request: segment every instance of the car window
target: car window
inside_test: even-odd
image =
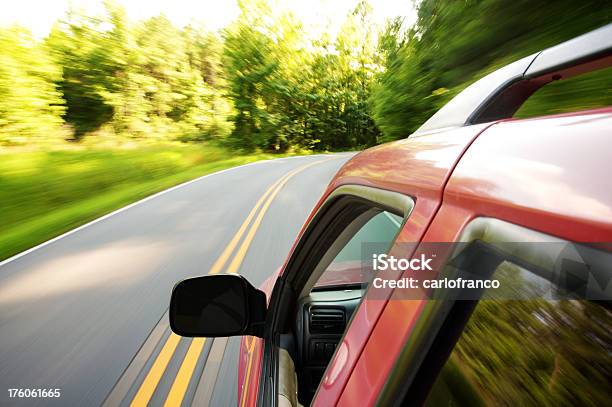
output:
[[[530,295],[523,299],[508,300],[496,299],[496,294],[479,302],[430,392],[426,406],[440,406],[519,405],[523,406],[608,405],[612,395],[612,312],[600,303],[577,299],[552,300]],[[505,261],[495,270],[494,277],[513,290],[524,292],[549,289],[553,285],[534,273]]]
[[[315,289],[319,289],[330,286],[349,285],[357,285],[362,284],[361,262],[362,260],[362,245],[373,243],[386,245],[390,247],[394,240],[402,224],[402,218],[392,213],[386,211],[382,211],[370,219],[347,243],[325,270],[315,285]]]
[[[384,246],[390,249],[401,227],[403,219],[391,213],[383,211],[374,214],[365,212],[366,218],[356,218],[345,228],[346,234],[339,236],[329,249],[336,254],[331,261],[324,256],[319,261],[319,267],[327,265],[319,276],[314,286],[300,302],[297,308],[296,325],[297,360],[298,398],[301,404],[309,405],[338,344],[350,325],[351,319],[362,300],[364,292],[361,263],[362,259],[362,245],[373,243]]]
[[[612,106],[612,67],[598,70],[563,80],[551,82],[538,90],[528,98],[515,114],[514,117],[523,118],[563,113]]]

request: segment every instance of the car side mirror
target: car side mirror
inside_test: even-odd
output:
[[[266,312],[266,295],[261,291],[255,288],[242,276],[235,274],[220,274],[186,279],[176,284],[172,292],[169,313],[171,330],[180,336],[195,337],[221,337],[241,335],[251,335],[263,337]]]

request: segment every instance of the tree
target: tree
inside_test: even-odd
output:
[[[380,76],[370,99],[371,113],[376,123],[383,132],[386,141],[408,136],[453,96],[471,83],[490,72],[515,60],[579,35],[608,23],[612,17],[612,8],[609,2],[599,1],[589,1],[578,4],[567,0],[556,3],[553,10],[545,0],[523,0],[508,2],[497,0],[471,0],[462,2],[448,1],[424,0],[419,4],[417,24],[403,36],[398,36],[397,23],[388,27],[379,44],[381,54],[386,55],[385,70]]]
[[[61,67],[62,75],[57,84],[65,99],[67,108],[63,118],[74,127],[75,137],[78,140],[86,133],[97,129],[113,117],[113,105],[107,96],[117,91],[121,84],[115,81],[125,67],[125,62],[121,60],[122,50],[117,48],[123,45],[118,31],[121,27],[113,26],[109,30],[107,25],[113,23],[97,17],[88,17],[71,9],[65,20],[56,23],[46,43],[51,50],[56,63]],[[118,18],[117,14],[111,12],[112,16]]]
[[[45,46],[33,40],[30,34],[27,30],[17,27],[0,29],[0,144],[22,144],[45,141],[56,141],[63,136],[59,129],[63,122],[61,116],[64,110],[62,95],[55,86],[55,82],[60,76],[60,71],[50,58]]]
[[[264,98],[270,77],[278,67],[278,61],[271,57],[272,53],[273,42],[269,35],[269,28],[264,17],[271,12],[264,2],[252,1],[240,1],[239,5],[241,9],[241,13],[237,21],[228,28],[225,33],[224,63],[228,82],[228,94],[233,102],[236,112],[233,118],[234,126],[231,138],[236,146],[247,149],[267,147],[267,141],[264,129],[268,128],[270,117],[266,110]]]

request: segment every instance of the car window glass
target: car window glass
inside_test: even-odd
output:
[[[394,240],[402,224],[402,218],[396,215],[386,211],[382,211],[373,217],[351,238],[328,266],[317,282],[314,288],[319,288],[327,286],[336,286],[346,284],[361,284],[362,280],[361,275],[362,245],[369,243],[382,243],[390,247]]]
[[[612,106],[612,67],[598,70],[564,80],[554,81],[546,85],[530,96],[514,115],[514,117],[523,118],[562,113]]]
[[[578,299],[554,300],[527,296],[531,299],[501,300],[492,295],[478,303],[451,354],[430,392],[426,405],[437,406],[519,405],[523,406],[608,405],[612,395],[612,314],[609,309],[597,303]],[[495,272],[494,277],[512,289],[527,292],[535,290],[545,292],[551,283],[520,267],[504,261]]]

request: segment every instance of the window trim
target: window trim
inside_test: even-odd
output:
[[[385,206],[387,211],[394,213],[405,219],[409,217],[415,205],[415,200],[410,196],[396,192],[367,186],[352,184],[347,184],[339,187],[330,194],[321,208],[317,213],[321,212],[324,206],[328,204],[336,198],[342,196],[353,196],[362,198],[376,204]]]

